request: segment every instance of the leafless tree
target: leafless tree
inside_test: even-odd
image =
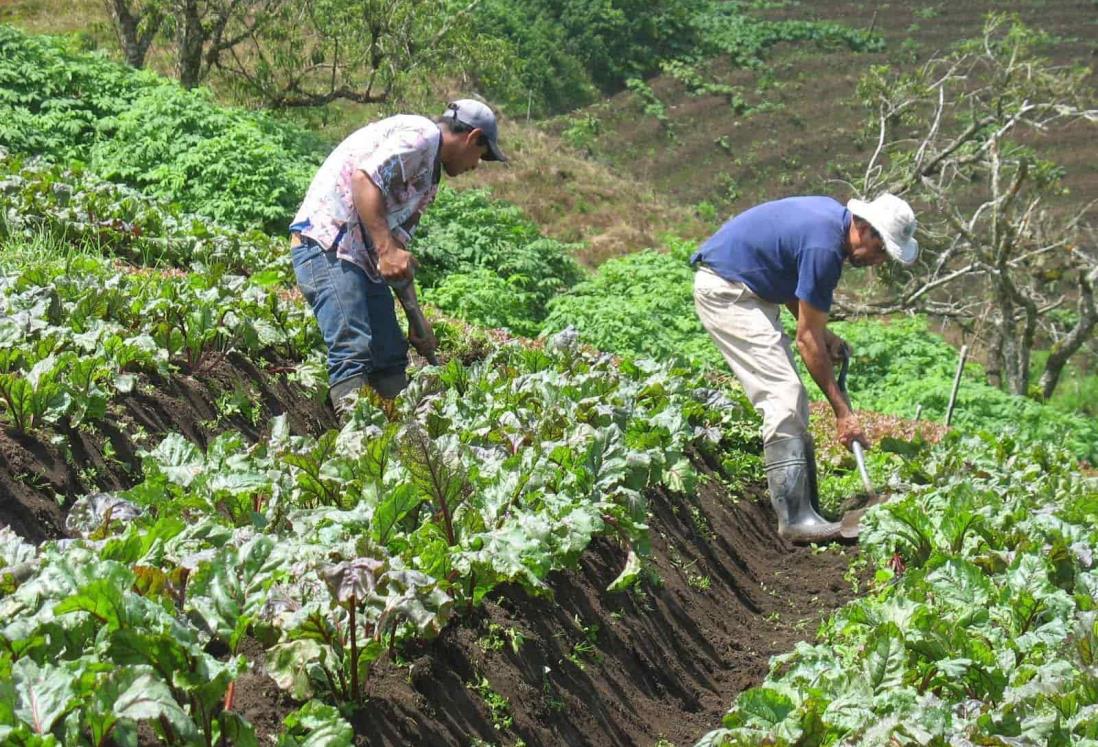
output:
[[[1050,396],[1068,359],[1094,335],[1096,263],[1093,230],[1087,226],[1098,201],[1084,204],[1067,214],[1048,208],[1049,198],[1062,190],[1060,167],[1046,160],[1022,137],[1079,122],[1098,123],[1098,110],[1088,107],[1094,93],[1085,85],[1087,70],[1053,66],[1036,53],[1044,37],[1013,18],[994,14],[985,25],[983,38],[961,46],[957,51],[933,58],[913,74],[897,74],[885,67],[876,68],[861,81],[860,91],[876,111],[876,146],[862,177],[859,191],[870,196],[889,190],[920,206],[920,238],[924,251],[916,268],[892,277],[898,291],[893,302],[846,306],[855,311],[915,310],[955,319],[973,328],[983,323],[991,368],[998,368],[1009,392],[1030,394],[1030,358],[1040,331],[1055,342],[1040,382],[1044,396]],[[1074,298],[1075,315],[1062,313]]]

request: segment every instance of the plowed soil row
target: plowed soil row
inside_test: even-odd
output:
[[[757,488],[738,496],[708,475],[694,497],[651,491],[652,574],[636,591],[612,593],[605,590],[625,563],[626,550],[612,539],[600,538],[584,553],[577,568],[550,575],[551,594],[536,597],[517,587],[500,588],[478,609],[460,616],[436,640],[408,645],[384,656],[369,677],[367,703],[353,715],[359,745],[469,745],[479,739],[491,744],[584,745],[689,744],[715,726],[737,692],[762,680],[771,657],[814,635],[819,620],[853,595],[844,577],[854,548],[837,548],[820,553],[787,545],[774,533],[775,520]],[[166,432],[177,431],[202,446],[221,428],[232,427],[256,439],[272,415],[287,413],[295,433],[318,433],[335,425],[330,411],[276,374],[277,363],[258,365],[231,355],[209,363],[204,370],[166,380],[147,380],[137,393],[118,399],[107,422],[90,429],[58,428],[56,441],[0,431],[0,522],[35,541],[63,536],[65,508],[83,492],[126,488],[140,477],[139,446],[152,447]],[[298,706],[265,674],[261,647],[252,642],[252,670],[237,682],[235,707],[258,728],[262,743],[280,730],[283,717]],[[238,416],[218,418],[217,397],[244,386],[262,406],[255,423]]]
[[[91,492],[121,490],[132,486],[140,478],[140,450],[153,448],[167,433],[178,432],[202,448],[216,435],[230,428],[256,440],[276,415],[286,414],[294,433],[314,433],[335,426],[334,416],[324,403],[309,397],[277,371],[289,369],[282,360],[253,362],[238,354],[210,354],[194,371],[169,377],[143,376],[131,394],[115,396],[105,419],[76,428],[63,421],[48,430],[21,435],[0,424],[0,526],[9,526],[24,538],[36,542],[64,537],[64,513],[77,497]],[[238,413],[228,415],[218,402],[226,393],[245,393],[255,403],[254,419]]]
[[[478,610],[450,625],[437,640],[397,652],[381,661],[369,678],[367,703],[354,720],[358,745],[469,745],[479,739],[491,744],[564,745],[651,745],[662,739],[676,745],[689,745],[715,726],[737,693],[762,681],[771,656],[790,650],[797,641],[813,638],[820,620],[854,595],[844,577],[855,548],[836,548],[818,553],[790,546],[776,535],[774,516],[757,495],[736,498],[712,481],[691,498],[659,492],[649,494],[653,547],[653,579],[638,591],[611,593],[605,589],[621,570],[626,551],[608,538],[597,539],[582,557],[578,568],[550,576],[551,597],[537,598],[516,587],[501,589]],[[252,671],[237,684],[236,705],[262,735],[276,733],[282,717],[296,706],[264,673],[259,655]]]

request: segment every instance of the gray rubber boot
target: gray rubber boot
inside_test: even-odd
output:
[[[806,462],[808,470],[809,492],[812,508],[817,514],[821,514],[819,499],[817,469],[814,445],[814,438],[810,435],[806,435]]]
[[[779,533],[783,538],[796,543],[823,543],[841,539],[839,523],[826,521],[813,507],[811,491],[813,479],[808,460],[809,449],[807,437],[776,439],[764,445],[765,466],[771,502],[779,521]]]
[[[365,375],[356,375],[338,382],[330,387],[329,398],[341,423],[349,418],[356,398],[352,396],[369,383]]]

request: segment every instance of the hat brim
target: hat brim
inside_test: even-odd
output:
[[[874,228],[884,241],[886,251],[893,259],[907,265],[914,263],[919,253],[918,241],[912,238],[904,242],[898,242],[879,226],[884,225],[877,215],[871,204],[864,201],[851,198],[847,204],[847,208],[852,214],[865,220]]]
[[[894,259],[905,265],[909,265],[914,263],[919,253],[919,247],[917,241],[913,238],[902,244],[896,242],[888,237],[884,237],[886,249],[889,255]]]
[[[490,161],[506,162],[509,160],[499,147],[498,143],[492,139],[488,139],[488,152],[482,156],[481,160]]]

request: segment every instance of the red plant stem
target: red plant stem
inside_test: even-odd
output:
[[[357,703],[359,699],[358,664],[358,655],[356,621],[356,598],[353,593],[350,600],[349,612],[350,616],[348,632],[350,636],[351,656],[351,677],[352,699]]]
[[[440,494],[438,498],[444,521],[444,526],[447,537],[448,545],[452,547],[456,544],[455,534],[453,528],[450,512],[446,499]]]
[[[224,710],[228,711],[232,709],[234,701],[236,680],[233,680],[228,683],[224,701]]]

